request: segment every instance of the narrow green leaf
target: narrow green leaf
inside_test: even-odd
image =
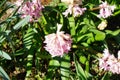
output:
[[[85,69],[88,73],[89,71],[89,61],[87,60],[85,64],[86,64]]]
[[[33,54],[32,56],[31,54],[27,56],[27,70],[26,77],[28,77],[31,73],[32,66]]]
[[[33,29],[29,28],[23,38],[24,45],[26,49],[30,49],[30,47],[32,46],[33,40],[32,42],[34,35],[35,31],[34,33]]]
[[[101,80],[110,80],[110,75],[106,72],[102,78]]]
[[[5,80],[10,80],[9,76],[7,74],[1,66],[0,67],[0,76]]]
[[[30,18],[30,16],[28,16],[26,17],[14,26],[13,29],[17,30],[23,26],[24,26],[29,22]]]
[[[76,30],[75,29],[75,22],[74,17],[71,17],[67,20],[69,20],[70,29],[72,37],[74,35],[75,35]]]
[[[84,38],[85,38],[86,35],[80,35],[78,36],[77,37],[77,42],[78,42]]]
[[[113,31],[109,30],[105,30],[106,34],[111,34],[109,35],[115,36],[119,34],[120,33],[120,29]]]
[[[114,16],[116,16],[120,14],[120,10],[116,11],[113,15]]]
[[[9,60],[11,60],[11,57],[5,52],[0,50],[0,56],[5,58]]]
[[[83,69],[77,60],[76,59],[74,54],[74,59],[76,71],[78,76],[80,80],[87,80],[86,74],[85,73]]]
[[[4,36],[0,36],[0,45],[5,39],[5,37]]]
[[[87,37],[87,43],[90,44],[92,42],[94,42],[94,38],[93,33],[89,33],[84,35],[88,36]]]
[[[3,0],[5,1],[0,1],[0,8],[5,4],[7,0]],[[2,3],[1,4],[1,2],[2,2]]]

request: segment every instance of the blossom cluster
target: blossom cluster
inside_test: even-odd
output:
[[[55,35],[55,33],[49,34],[45,36],[45,40],[44,43],[46,43],[45,47],[44,48],[53,56],[51,57],[60,56],[62,57],[64,54],[64,53],[68,53],[68,51],[70,51],[72,40],[70,35],[69,34],[65,34],[63,33],[65,32],[61,31],[60,30],[62,26],[61,24],[57,24],[57,31]]]
[[[115,6],[113,6],[115,5],[111,6],[105,1],[106,2],[101,2],[103,3],[99,5],[100,10],[98,15],[96,15],[100,18],[106,18],[112,15],[112,12],[114,12]],[[88,9],[86,8],[82,8],[77,4],[69,4],[68,9],[64,12],[63,13],[64,16],[67,17],[69,13],[71,15],[72,13],[74,17],[78,17],[79,15],[83,15],[83,13],[86,12],[84,11]]]
[[[99,5],[100,9],[100,13],[99,11],[100,15],[99,13],[98,17],[106,18],[112,15],[112,12],[114,12],[115,6],[113,5],[114,6],[107,5],[109,4],[105,1],[106,2],[101,2],[103,3]]]
[[[40,2],[39,0],[33,0],[31,1],[33,2],[29,1],[24,2],[22,6],[20,7],[19,12],[19,13],[23,14],[21,16],[21,18],[24,18],[29,15],[31,17],[30,20],[31,21],[35,20],[39,18],[41,14],[39,13],[41,12],[43,7]],[[19,3],[18,1],[17,4]]]
[[[42,12],[42,10],[43,6],[42,6],[40,1],[38,0],[33,0],[31,1],[33,2],[29,1],[24,2],[23,6],[19,9],[19,13],[23,14],[22,15],[21,17],[23,18],[27,16],[28,15],[32,16],[31,17],[30,21],[32,21],[40,17],[40,12]],[[88,9],[86,8],[82,8],[78,5],[80,4],[74,4],[73,0],[68,1],[68,0],[64,1],[61,2],[65,2],[69,3],[68,9],[64,12],[63,11],[63,15],[66,17],[70,14],[71,15],[72,13],[74,17],[79,17],[77,16],[83,15],[83,13]],[[111,6],[105,1],[106,2],[101,2],[103,3],[99,5],[100,10],[99,13],[101,13],[97,16],[100,18],[106,18],[112,15],[113,10],[114,12],[115,6]],[[21,5],[23,1],[18,0],[18,1],[14,3],[19,6]],[[81,0],[78,2],[81,3],[82,6],[82,1]]]
[[[99,65],[100,69],[104,69],[105,71],[109,71],[115,74],[120,74],[120,51],[118,51],[118,57],[116,58],[112,53],[111,55],[108,49],[105,49],[104,52],[103,57],[99,59]]]
[[[79,5],[74,5],[70,4],[68,7],[68,9],[64,12],[63,13],[64,16],[67,17],[69,13],[71,15],[72,13],[74,17],[76,17],[83,14],[85,12],[86,8],[80,8]]]
[[[68,53],[68,51],[70,51],[72,40],[70,35],[69,34],[65,34],[63,33],[65,32],[61,31],[60,30],[62,26],[60,25],[58,25],[57,28],[57,32],[55,33],[50,34],[46,36],[45,35],[45,39],[44,43],[46,44],[44,48],[53,56],[51,57],[59,56],[63,56],[64,53]],[[23,3],[24,4],[20,7],[19,12],[20,14],[21,12],[21,17],[24,18],[29,15],[30,15],[31,19],[30,17],[30,21],[33,21],[38,19],[41,15],[41,14],[43,7],[41,4],[40,0],[38,0],[26,1],[26,2],[18,0],[16,3],[16,5],[21,6],[19,5]],[[84,12],[88,9],[86,8],[82,8],[78,5],[82,5],[82,0],[78,0],[80,1],[80,4],[74,4],[74,1],[72,0],[62,0],[62,2],[66,2],[70,5],[68,5],[68,9],[64,12],[63,13],[63,14],[66,18],[69,14],[75,16],[73,17],[77,17],[84,14]],[[103,3],[99,5],[100,11],[100,15],[99,13],[98,17],[106,18],[112,15],[113,10],[114,12],[115,7],[113,6],[108,5],[108,3],[106,2],[101,2]],[[103,22],[97,27],[101,30],[103,30],[107,25],[107,23],[105,22]]]

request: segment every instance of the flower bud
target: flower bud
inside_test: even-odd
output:
[[[107,26],[107,21],[105,20],[103,21],[98,25],[98,29],[100,30],[104,30]]]

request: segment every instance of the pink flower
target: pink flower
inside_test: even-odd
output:
[[[108,58],[111,56],[107,48],[106,50],[105,48],[103,56],[100,60],[99,58],[99,65],[100,69],[109,70],[109,65],[107,63]]]
[[[72,11],[73,5],[69,5],[67,10],[64,12],[63,13],[63,14],[66,18],[68,15],[68,14],[72,14]]]
[[[106,18],[112,15],[112,12],[114,12],[115,6],[112,6],[108,5],[106,1],[105,2],[101,2],[103,3],[99,5],[100,9],[100,15],[99,13],[98,17]]]
[[[105,71],[109,71],[115,74],[116,72],[116,74],[120,74],[120,64],[119,57],[117,58],[112,54],[109,53],[108,49],[105,49],[104,52],[103,57],[99,59],[99,65],[100,69],[104,69]],[[119,55],[119,50],[118,52],[118,57]]]
[[[77,5],[73,5],[71,3],[68,7],[68,9],[64,12],[63,13],[64,16],[67,17],[69,13],[71,15],[72,13],[74,17],[76,17],[80,15],[83,15],[84,11],[85,13],[86,8],[80,8],[79,5],[75,4]]]
[[[73,16],[76,17],[80,15],[83,15],[84,11],[85,13],[86,8],[81,8],[77,5],[76,4],[73,8]]]
[[[38,1],[40,0],[33,0],[32,2],[28,1],[24,3],[22,7],[19,9],[19,13],[23,14],[22,15],[21,17],[23,18],[29,15],[30,15],[31,19],[30,17],[30,21],[31,21],[35,20],[39,18],[41,14],[39,13],[41,12],[43,7],[42,6],[40,2]]]
[[[60,30],[62,26],[63,25],[57,24],[57,30],[56,34],[54,33],[50,34],[46,36],[45,35],[45,39],[44,43],[46,43],[45,47],[44,48],[53,56],[51,57],[60,56],[62,57],[64,54],[64,53],[68,53],[68,51],[70,51],[72,40],[69,34],[65,34],[63,33],[65,32],[61,31]]]
[[[102,52],[104,52],[102,59],[107,60],[109,57],[110,56],[112,55],[110,54],[108,49],[106,49]]]
[[[110,65],[106,64],[106,60],[100,59],[99,60],[99,68],[102,69],[107,70],[105,71],[109,70],[109,67],[108,66]]]

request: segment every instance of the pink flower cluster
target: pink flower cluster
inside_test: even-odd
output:
[[[76,17],[83,14],[85,12],[86,8],[80,8],[79,5],[75,4],[77,5],[73,5],[71,3],[68,7],[68,9],[64,12],[63,13],[64,16],[67,17],[69,13],[71,15],[72,13],[74,17]]]
[[[45,47],[44,48],[53,56],[51,57],[60,56],[62,57],[64,54],[64,53],[68,53],[68,51],[70,51],[72,40],[70,35],[69,34],[65,34],[63,33],[65,32],[61,31],[60,30],[62,26],[63,25],[57,24],[57,30],[56,34],[54,33],[50,34],[46,36],[45,35],[45,39],[44,43],[46,43]]]
[[[30,21],[32,21],[38,19],[40,16],[40,12],[41,12],[43,7],[40,2],[39,0],[32,0],[32,2],[28,1],[24,3],[22,7],[19,9],[19,13],[23,14],[22,15],[21,17],[23,18],[29,15],[30,15],[31,19],[30,17]]]
[[[103,3],[99,5],[100,9],[100,15],[99,13],[98,17],[106,18],[112,15],[112,12],[114,12],[115,6],[111,6],[107,4],[109,3],[105,2],[101,2]]]
[[[120,51],[118,51],[118,57],[117,58],[112,54],[109,53],[108,49],[105,49],[104,52],[103,57],[99,59],[99,65],[100,69],[104,69],[105,71],[109,71],[115,74],[116,72],[116,74],[120,74]]]

